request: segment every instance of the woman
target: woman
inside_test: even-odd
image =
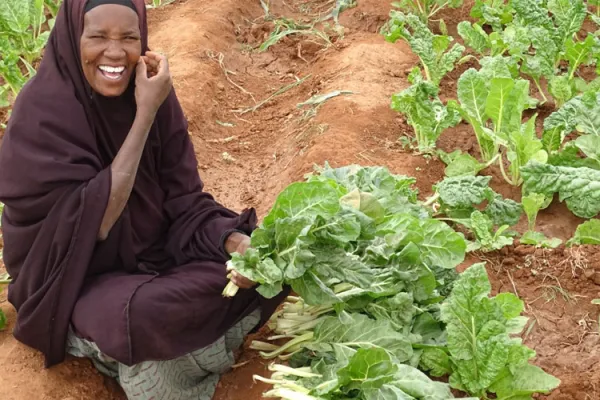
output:
[[[286,293],[269,301],[259,296],[247,279],[234,273],[233,281],[243,289],[231,300],[220,295],[227,282],[225,263],[232,251],[245,252],[257,220],[253,209],[238,215],[218,204],[203,188],[183,113],[172,87],[166,58],[148,51],[146,18],[143,0],[64,0],[37,75],[26,86],[18,97],[0,151],[0,199],[5,205],[2,221],[5,265],[13,279],[7,295],[18,311],[15,338],[43,352],[48,367],[62,362],[67,351],[73,355],[90,357],[101,371],[117,378],[130,399],[211,399],[220,374],[233,364],[232,350],[240,345],[245,334],[265,323]]]

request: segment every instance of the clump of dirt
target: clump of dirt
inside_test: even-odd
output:
[[[308,35],[294,35],[283,39],[262,53],[256,49],[269,36],[279,16],[307,22],[306,12],[326,14],[326,0],[273,2],[267,15],[259,2],[241,2],[234,0],[188,0],[149,11],[151,48],[168,55],[177,93],[189,121],[189,128],[199,163],[199,170],[208,190],[222,203],[238,211],[251,205],[263,217],[281,190],[327,161],[334,167],[348,164],[385,165],[395,173],[416,176],[421,197],[431,194],[431,185],[443,178],[445,165],[438,159],[414,155],[397,140],[413,133],[402,116],[389,109],[391,95],[409,86],[406,77],[417,60],[405,43],[388,44],[379,32],[391,9],[390,1],[358,0],[358,5],[341,13],[342,36],[332,37],[328,46]],[[516,245],[495,253],[471,255],[464,266],[485,259],[495,292],[515,290],[527,305],[526,313],[532,320],[524,335],[525,342],[538,352],[535,363],[564,381],[560,388],[546,398],[556,400],[600,398],[594,385],[600,376],[598,353],[598,309],[589,302],[600,295],[600,253],[592,247],[546,251]],[[124,399],[115,383],[100,376],[87,360],[72,360],[46,371],[40,355],[20,344],[10,335],[15,319],[15,312],[0,294],[0,305],[9,317],[9,329],[0,333],[0,399]],[[222,378],[216,400],[259,399],[266,386],[252,381],[252,374],[267,375],[266,365],[253,351],[246,350],[241,354],[240,366]],[[569,238],[580,221],[562,204],[556,203],[539,214],[537,228],[550,237]],[[477,144],[471,128],[464,123],[444,133],[437,146],[447,152],[458,148],[477,156]],[[498,170],[492,168],[485,172],[493,177],[492,187],[503,195],[520,201],[520,190],[504,183]],[[468,17],[468,5],[440,13],[451,34],[458,38],[455,24]],[[442,99],[455,98],[456,82],[462,71],[477,65],[466,63],[442,81]],[[299,105],[314,96],[336,91],[345,91],[315,107]],[[334,29],[333,20],[328,20],[329,28],[319,23],[317,29]]]

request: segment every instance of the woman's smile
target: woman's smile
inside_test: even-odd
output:
[[[101,65],[98,67],[98,71],[101,76],[111,82],[116,82],[120,81],[126,77],[127,73],[126,69],[124,65],[119,66]]]

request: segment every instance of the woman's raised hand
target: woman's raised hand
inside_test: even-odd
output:
[[[136,70],[136,82],[135,95],[138,111],[143,111],[155,114],[158,110],[169,94],[172,88],[172,81],[166,56],[153,52],[147,52],[145,56],[140,57]]]

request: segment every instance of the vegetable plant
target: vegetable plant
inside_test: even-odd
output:
[[[534,351],[522,344],[522,339],[511,336],[521,332],[527,323],[527,318],[520,316],[524,308],[523,302],[516,296],[511,293],[502,293],[490,298],[491,287],[484,264],[475,264],[463,272],[455,284],[452,293],[441,307],[441,316],[446,325],[448,336],[447,355],[438,352],[438,364],[450,365],[450,386],[486,400],[489,393],[494,393],[497,399],[530,399],[534,393],[548,393],[559,385],[560,381],[529,362],[535,355]]]
[[[426,80],[438,86],[443,77],[449,72],[453,70],[457,62],[461,57],[465,49],[462,45],[453,42],[453,38],[446,35],[439,35],[433,34],[426,24],[414,14],[407,14],[397,11],[391,11],[389,20],[382,30],[386,40],[393,43],[400,39],[405,40],[410,46],[413,52],[418,56],[426,78]]]
[[[574,235],[566,244],[570,246],[575,245],[600,245],[600,220],[596,219],[592,219],[583,223],[578,226]]]
[[[422,153],[431,153],[435,147],[435,143],[443,131],[458,124],[461,118],[456,110],[447,108],[440,100],[438,96],[439,88],[432,83],[422,79],[420,72],[417,67],[410,76],[409,80],[413,85],[399,93],[392,95],[391,108],[405,115],[409,124],[413,127],[418,151]]]
[[[555,238],[549,239],[543,234],[535,231],[535,227],[537,215],[540,209],[544,208],[547,204],[547,201],[544,195],[536,193],[530,193],[526,196],[523,196],[522,201],[522,205],[528,220],[528,230],[523,235],[519,241],[523,244],[533,245],[537,247],[554,248],[558,247],[563,242],[559,239]]]
[[[45,4],[44,0],[24,0],[20,1],[0,0],[0,77],[4,81],[4,85],[0,87],[0,107],[8,107],[24,85],[35,74],[34,63],[40,56],[50,34],[47,28],[53,26],[53,19],[47,21],[46,14],[48,3],[51,11],[57,8],[58,4],[48,0]]]
[[[416,15],[425,23],[441,10],[447,7],[454,8],[460,7],[463,3],[463,0],[401,0],[391,4],[393,6],[403,11]]]
[[[600,170],[593,169],[588,167],[579,167],[557,166],[549,164],[544,164],[533,161],[520,169],[524,180],[523,189],[525,193],[538,193],[550,198],[558,192],[560,201],[565,201],[568,208],[576,215],[582,218],[594,218],[600,211]]]
[[[509,135],[513,132],[521,130],[522,112],[532,106],[532,100],[529,96],[529,82],[512,76],[509,63],[500,58],[500,63],[494,62],[479,70],[469,69],[458,79],[458,103],[454,101],[449,102],[449,107],[457,109],[463,118],[472,126],[479,145],[482,159],[487,162],[493,159],[498,153],[501,144],[507,146],[509,139]]]

